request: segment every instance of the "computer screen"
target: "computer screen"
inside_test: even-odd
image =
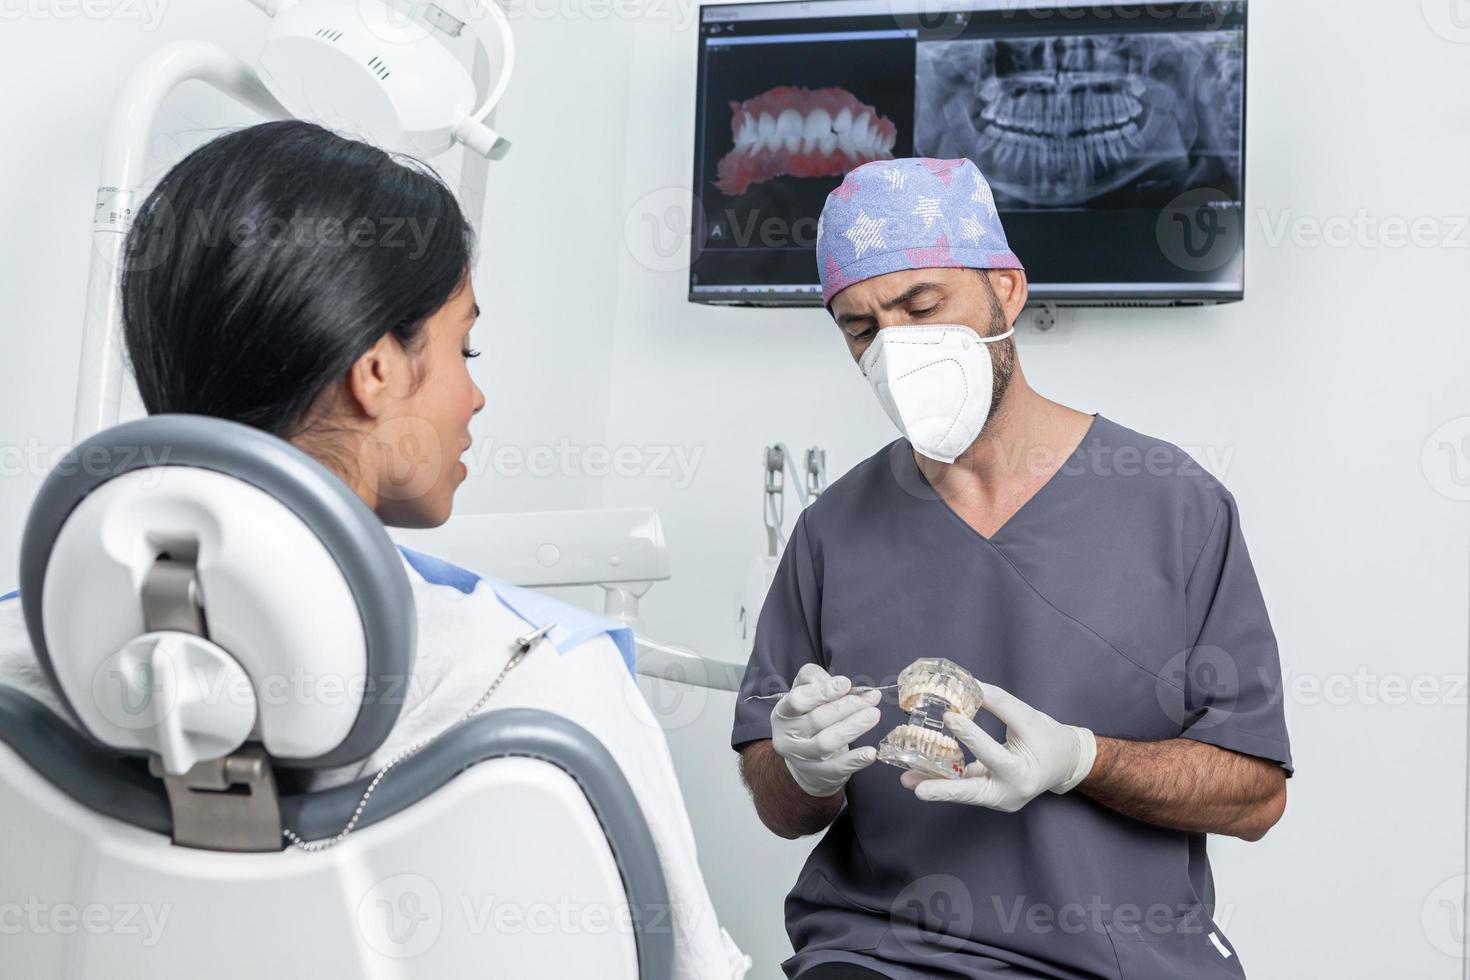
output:
[[[805,2],[715,4],[702,7],[699,40],[693,223],[689,299],[698,302],[784,305],[821,303],[814,252],[817,219],[826,196],[850,170],[872,160],[909,156],[971,159],[988,179],[1012,249],[1026,266],[1032,300],[1087,305],[1213,303],[1243,299],[1245,2],[1060,4],[1042,0],[812,0]]]

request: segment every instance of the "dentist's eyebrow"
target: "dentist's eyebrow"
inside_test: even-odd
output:
[[[481,314],[481,310],[477,303],[471,312],[465,317],[465,321],[472,321],[478,319]]]
[[[912,300],[921,293],[927,290],[940,288],[940,284],[935,282],[922,282],[914,285],[896,297],[880,303],[880,308],[885,311],[889,311]],[[852,323],[874,320],[873,314],[863,313],[850,313],[840,315],[837,319],[838,325],[844,328]]]
[[[888,311],[908,302],[924,291],[940,288],[940,284],[935,282],[923,282],[914,285],[898,296],[879,305],[883,310]]]

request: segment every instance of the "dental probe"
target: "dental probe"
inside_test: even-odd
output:
[[[895,684],[880,686],[856,686],[851,688],[848,693],[853,694],[861,694],[873,691],[879,691],[900,688],[900,684]],[[743,701],[756,700],[766,700],[779,698],[790,692],[786,691],[773,694],[748,696]]]

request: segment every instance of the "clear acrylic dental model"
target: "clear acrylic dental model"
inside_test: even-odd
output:
[[[966,669],[946,659],[938,658],[921,658],[903,670],[898,677],[900,707],[910,715],[908,722],[893,729],[879,744],[878,759],[895,766],[947,778],[957,778],[963,774],[965,759],[959,744],[944,728],[943,717],[946,711],[954,711],[972,719],[981,706],[983,698],[980,685]]]

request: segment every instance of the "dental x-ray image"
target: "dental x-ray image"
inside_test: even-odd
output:
[[[988,177],[998,205],[1009,210],[1160,206],[1192,187],[1210,186],[1238,200],[1241,184],[1244,33],[1229,30],[1181,33],[1105,34],[997,39],[961,39],[917,45],[915,149],[920,156],[972,159]]]

